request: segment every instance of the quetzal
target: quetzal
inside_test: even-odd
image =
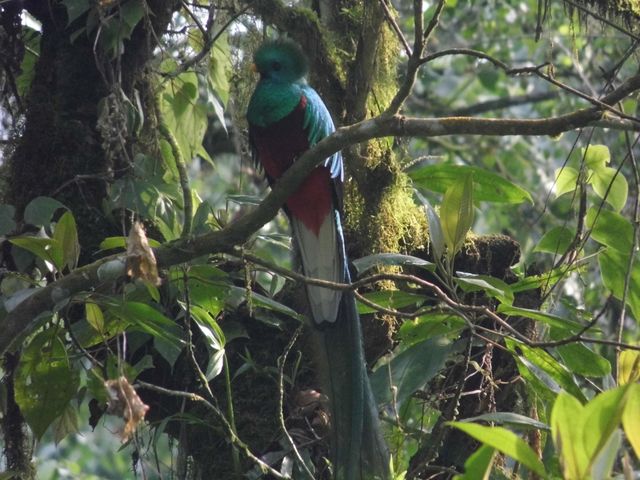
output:
[[[331,406],[331,447],[334,478],[340,480],[389,478],[389,453],[381,434],[376,405],[371,389],[364,360],[360,322],[353,294],[308,284],[306,288],[313,323],[310,329],[318,348],[317,368],[323,378]],[[254,54],[254,66],[261,76],[248,106],[249,138],[255,160],[262,166],[270,184],[276,181],[305,151],[335,130],[331,116],[317,92],[307,84],[308,63],[299,46],[287,38],[265,42]],[[305,276],[349,284],[350,277],[341,222],[343,166],[341,153],[337,152],[312,171],[296,192],[289,197],[284,207],[292,228],[293,238],[300,255]]]

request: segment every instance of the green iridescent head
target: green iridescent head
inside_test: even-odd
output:
[[[267,79],[277,82],[291,83],[290,82],[302,81],[308,72],[308,62],[299,45],[289,39],[284,38],[280,39],[265,41],[254,54],[254,63],[262,79]]]

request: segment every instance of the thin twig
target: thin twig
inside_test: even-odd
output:
[[[284,433],[291,448],[297,460],[304,470],[309,479],[313,480],[315,477],[309,469],[306,463],[299,452],[293,439],[290,435],[286,427],[284,415],[284,369],[288,355],[302,330],[303,325],[300,325],[293,334],[282,355],[278,360],[279,364],[279,388],[278,411],[278,417],[281,429]]]

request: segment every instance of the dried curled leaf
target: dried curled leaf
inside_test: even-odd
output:
[[[150,246],[143,226],[141,222],[134,222],[127,240],[127,275],[134,279],[138,278],[149,282],[156,286],[160,285],[161,281],[158,274],[156,258]]]
[[[108,396],[107,407],[107,413],[124,418],[125,424],[121,432],[122,441],[127,441],[133,434],[137,428],[139,423],[143,421],[149,406],[143,403],[137,393],[124,376],[117,379],[104,381]]]

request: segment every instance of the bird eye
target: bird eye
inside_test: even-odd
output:
[[[279,62],[275,61],[273,62],[272,62],[271,66],[274,71],[279,71],[281,68],[281,64]]]

